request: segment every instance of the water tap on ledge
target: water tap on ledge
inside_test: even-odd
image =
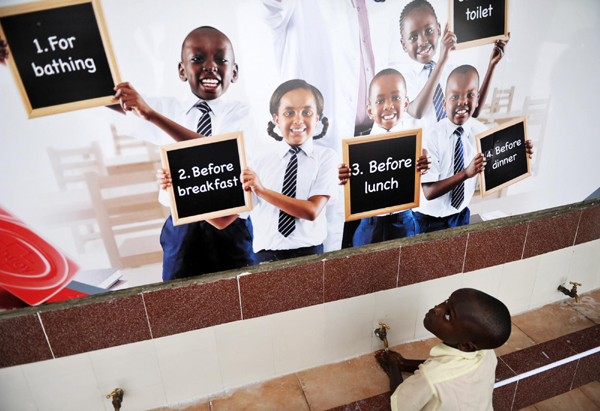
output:
[[[107,399],[112,397],[112,404],[115,410],[116,411],[120,411],[120,410],[124,395],[124,391],[120,388],[116,388],[112,393],[106,396]]]
[[[576,302],[578,303],[580,302],[580,298],[577,293],[577,287],[583,285],[580,283],[574,282],[570,282],[570,284],[574,287],[569,291],[568,289],[561,285],[558,286],[558,291],[560,291],[566,295],[571,296],[569,297],[575,298]]]
[[[380,328],[375,329],[374,334],[384,342],[384,351],[388,351],[387,331],[391,328],[382,322],[379,322]]]

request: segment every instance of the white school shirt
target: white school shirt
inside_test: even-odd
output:
[[[369,135],[377,135],[402,131],[418,128],[414,119],[403,112],[402,116],[402,120],[398,121],[392,128],[388,130],[376,123],[374,123]]]
[[[327,236],[327,220],[324,208],[314,221],[299,218],[295,218],[295,230],[286,238],[278,231],[279,209],[265,200],[253,194],[253,209],[250,214],[253,224],[254,237],[253,248],[255,252],[263,250],[285,250],[313,246],[321,244]],[[322,195],[334,197],[336,192],[337,168],[336,154],[332,149],[316,146],[311,138],[299,147],[303,150],[297,154],[298,162],[296,198],[304,200],[316,195]],[[282,140],[277,148],[255,160],[253,168],[264,187],[277,192],[281,194],[286,167],[291,157],[289,145]]]
[[[212,135],[226,134],[232,132],[243,131],[245,154],[248,162],[251,158],[257,131],[257,124],[256,117],[249,106],[241,102],[229,100],[225,94],[216,99],[205,101],[211,109]],[[193,95],[183,102],[173,98],[164,97],[160,98],[144,98],[147,104],[159,113],[173,121],[195,132],[201,115],[201,111],[194,107],[201,99]],[[136,137],[156,145],[162,145],[176,143],[172,138],[158,127],[145,120],[135,117],[135,127],[132,133]],[[166,206],[170,206],[168,191],[160,189],[159,194],[159,202]]]
[[[357,9],[360,5],[350,0],[259,0],[263,20],[271,30],[274,43],[276,63],[279,70],[280,82],[297,78],[305,80],[319,89],[323,95],[325,103],[324,114],[330,121],[330,126],[326,136],[314,143],[334,149],[337,153],[341,153],[341,139],[353,137],[357,109],[366,110],[366,101],[358,102],[362,50],[360,44],[370,39],[360,37],[360,24]],[[384,68],[397,68],[401,60],[401,50],[398,19],[403,6],[400,2],[395,1],[377,2],[370,0],[365,2],[367,9],[371,46],[375,65],[369,78]]]
[[[409,100],[412,102],[422,90],[429,77],[429,70],[424,68],[426,65],[412,61],[409,63],[403,63],[399,70],[405,78]],[[432,97],[427,109],[421,119],[414,119],[418,127],[425,128],[435,125],[437,121],[436,111],[433,105],[433,99]],[[447,80],[449,75],[457,66],[447,62],[443,69],[439,83],[445,96]]]
[[[431,159],[430,170],[421,177],[421,183],[429,183],[443,180],[454,175],[454,154],[457,137],[453,132],[459,127],[445,118],[425,131],[423,145]],[[451,206],[451,191],[433,200],[427,200],[421,189],[420,207],[412,210],[434,217],[446,217],[460,212],[467,207],[474,193],[477,179],[477,175],[464,181],[464,200],[458,209]],[[466,123],[461,126],[464,130],[462,138],[464,161],[465,169],[477,154],[475,135],[487,130],[485,125],[471,117]]]
[[[420,365],[417,371],[398,386],[391,398],[391,411],[493,411],[492,399],[497,359],[493,350],[482,350],[474,352],[464,352],[441,343],[431,349],[430,353],[431,357],[424,363]]]

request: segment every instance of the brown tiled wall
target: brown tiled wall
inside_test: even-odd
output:
[[[439,236],[426,235],[282,263],[248,268],[249,273],[227,272],[194,279],[155,285],[37,307],[0,313],[0,368],[106,348],[184,332],[239,320],[257,317],[356,296],[505,263],[571,246],[600,238],[600,207],[594,202],[586,202],[579,205],[505,219],[500,221],[447,230]]]

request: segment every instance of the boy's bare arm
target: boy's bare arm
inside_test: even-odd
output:
[[[443,36],[441,40],[440,57],[432,72],[423,88],[416,97],[410,103],[407,111],[413,118],[420,119],[424,115],[432,101],[436,88],[440,81],[443,69],[448,59],[449,53],[450,50],[454,49],[457,41],[455,34],[448,29],[448,23],[444,30]]]
[[[500,61],[503,57],[505,52],[504,50],[510,39],[510,31],[508,34],[508,38],[506,41],[502,40],[497,40],[493,49],[488,68],[480,89],[479,95],[478,106],[474,111],[472,117],[477,118],[483,105],[484,105],[487,96],[490,83],[496,66]]]
[[[118,84],[115,88],[116,92],[112,99],[119,102],[123,112],[131,111],[138,116],[162,129],[166,133],[176,141],[185,141],[201,137],[203,136],[178,124],[152,109],[143,99],[141,96],[128,82]]]
[[[281,210],[294,217],[305,219],[313,222],[321,213],[329,199],[329,196],[323,195],[316,195],[311,197],[307,200],[302,200],[290,197],[264,187],[257,175],[253,170],[245,168],[242,173],[241,178],[245,191],[252,191],[257,195]]]
[[[471,162],[468,167],[456,174],[448,178],[436,182],[426,183],[422,183],[422,190],[427,200],[432,200],[441,196],[447,193],[464,181],[475,176],[479,173],[483,171],[486,163],[483,155],[480,152]]]

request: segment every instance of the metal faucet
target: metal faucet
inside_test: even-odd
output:
[[[124,395],[124,392],[122,388],[116,388],[112,393],[106,396],[107,399],[112,397],[112,404],[115,410],[116,411],[120,411],[120,410]]]
[[[387,330],[391,328],[382,322],[379,322],[380,328],[375,329],[374,334],[384,342],[385,351],[388,351]]]
[[[560,291],[566,295],[571,296],[569,297],[575,298],[577,304],[578,303],[580,302],[580,298],[577,293],[577,287],[582,285],[581,283],[571,282],[569,283],[574,286],[572,288],[570,291],[568,289],[561,285],[558,286],[558,291]]]

